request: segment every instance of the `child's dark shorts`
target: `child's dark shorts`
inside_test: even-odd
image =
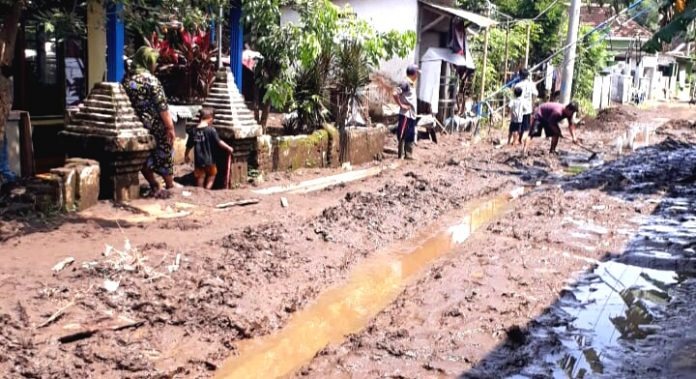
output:
[[[541,137],[543,131],[546,138],[555,137],[562,137],[562,133],[560,127],[556,124],[557,125],[552,125],[548,122],[542,119],[536,119],[533,126],[532,130],[530,133],[530,137]]]
[[[521,127],[520,134],[525,133],[530,130],[531,126],[531,114],[527,114],[523,116],[523,119]]]
[[[511,122],[509,126],[509,132],[512,133],[519,133],[523,132],[523,123],[513,122]]]

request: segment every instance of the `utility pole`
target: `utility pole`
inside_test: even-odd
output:
[[[525,62],[524,67],[527,68],[529,67],[529,61],[530,45],[531,29],[532,23],[528,21],[527,28],[526,43],[525,58]]]
[[[481,84],[479,100],[480,102],[478,113],[481,114],[483,104],[482,103],[484,99],[485,93],[486,73],[488,57],[489,35],[489,27],[484,30],[484,49],[483,64],[481,78]],[[487,17],[490,17],[491,13],[491,6],[490,2],[487,2]]]
[[[581,0],[571,0],[571,4],[569,10],[569,25],[566,45],[568,46],[565,52],[565,56],[563,70],[560,102],[566,104],[570,102],[572,93],[574,69],[576,56],[577,44],[577,40],[579,25]]]

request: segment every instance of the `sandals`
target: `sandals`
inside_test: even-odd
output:
[[[168,199],[171,197],[171,193],[167,190],[165,189],[161,189],[153,193],[153,197],[157,199]]]

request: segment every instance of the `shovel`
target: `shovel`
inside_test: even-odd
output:
[[[231,165],[232,163],[232,154],[228,154],[227,157],[227,162],[225,170],[224,183],[223,189],[231,189],[231,186],[232,187],[230,183],[232,167]]]
[[[584,150],[591,153],[590,157],[586,160],[588,161],[591,161],[597,158],[598,157],[598,153],[586,147],[578,142],[575,144]]]

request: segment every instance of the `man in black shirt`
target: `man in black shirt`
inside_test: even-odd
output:
[[[187,146],[185,155],[186,163],[191,162],[189,157],[191,149],[194,149],[194,175],[196,179],[197,186],[211,189],[214,183],[218,171],[214,160],[215,154],[215,149],[219,147],[231,155],[234,149],[220,139],[217,132],[213,126],[214,112],[213,108],[203,108],[200,113],[200,122],[198,126],[188,131],[188,135]]]

